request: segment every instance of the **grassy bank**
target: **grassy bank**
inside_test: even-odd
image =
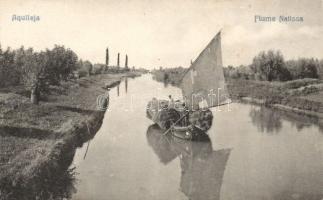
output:
[[[317,112],[323,112],[321,105],[323,101],[320,97],[322,95],[323,87],[323,82],[316,79],[300,79],[298,80],[283,82],[252,81],[248,80],[228,80],[227,85],[231,98],[236,99],[240,99],[246,97],[254,99],[262,100],[266,105],[277,104],[290,105],[290,106],[299,108],[300,109],[309,110]]]
[[[296,80],[282,82],[276,81],[271,82],[267,81],[244,80],[238,79],[229,79],[226,81],[229,93],[232,99],[234,100],[241,101],[240,100],[258,104],[263,104],[288,111],[291,111],[308,115],[316,116],[322,118],[323,118],[323,80],[305,78]],[[153,74],[155,81],[170,83],[175,86],[179,86],[180,81],[179,79],[183,75],[175,70],[169,70],[173,73],[159,70],[156,70]]]
[[[52,197],[54,193],[58,195],[57,198],[61,198],[59,191],[47,192],[46,187],[54,177],[53,172],[60,172],[66,175],[68,167],[73,157],[76,148],[95,135],[95,134],[100,127],[105,113],[96,109],[96,100],[97,96],[106,92],[105,88],[114,86],[119,83],[123,77],[133,77],[137,75],[129,73],[111,75],[105,74],[81,78],[75,81],[66,82],[53,90],[52,94],[48,95],[45,101],[41,101],[39,105],[33,105],[19,87],[5,89],[0,91],[0,139],[1,143],[0,150],[0,199],[57,199]],[[57,186],[62,181],[62,179],[57,179]],[[67,175],[66,180],[70,179]]]
[[[308,115],[320,118],[319,123],[323,124],[322,120],[323,116],[323,86],[322,81],[315,79],[302,79],[298,80],[283,82],[252,81],[248,80],[231,80],[227,81],[227,84],[230,95],[233,99],[251,102],[253,103],[264,104],[281,110],[295,112],[295,113]]]

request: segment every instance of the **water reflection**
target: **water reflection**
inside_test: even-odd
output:
[[[314,125],[314,126],[318,125],[318,118],[314,117],[306,116],[299,114],[290,112],[278,111],[276,109],[276,112],[279,112],[281,115],[282,119],[289,121],[289,122],[293,124],[291,125],[296,127],[298,131],[302,131],[303,129],[308,128]],[[321,130],[322,131],[323,133],[323,130]]]
[[[266,108],[262,108],[245,104],[232,103],[230,112],[213,112],[214,116],[213,125],[208,131],[208,137],[203,141],[192,142],[175,138],[169,135],[163,136],[160,130],[156,125],[148,127],[151,121],[146,119],[145,114],[146,103],[154,96],[161,98],[167,98],[170,93],[175,100],[180,96],[180,90],[171,86],[164,88],[162,84],[151,80],[151,76],[144,76],[129,82],[128,94],[123,94],[123,84],[120,97],[111,96],[111,112],[107,113],[101,130],[91,142],[90,149],[84,162],[83,158],[87,145],[77,151],[74,162],[80,174],[76,177],[81,181],[77,183],[78,192],[72,197],[76,200],[83,199],[138,199],[147,200],[154,199],[158,200],[171,199],[230,199],[235,200],[246,199],[250,200],[267,199],[322,199],[323,135],[319,133],[317,127],[307,127],[310,120],[295,116],[289,116],[281,112],[271,113],[276,116],[282,127],[278,129],[282,134],[269,135],[265,134],[260,134],[255,125],[259,123],[268,124],[268,117],[251,124],[250,112],[253,108],[255,113],[267,112]],[[125,113],[121,107],[132,100],[133,95],[139,95],[144,98],[133,98],[134,112]],[[297,132],[295,126],[302,123],[302,132]],[[116,94],[116,87],[111,92]],[[160,88],[156,96],[156,88]],[[233,152],[225,148],[233,148]],[[264,116],[268,114],[258,114]]]
[[[230,155],[231,149],[223,149],[214,151],[209,136],[203,132],[198,133],[201,136],[199,141],[189,141],[176,138],[170,135],[163,135],[163,131],[156,125],[151,125],[147,131],[147,139],[154,152],[162,163],[166,165],[177,157],[179,158],[180,162],[181,171],[180,190],[190,199],[216,200],[220,198],[220,192],[222,184],[222,181],[227,161]]]
[[[251,119],[253,125],[257,127],[259,131],[271,134],[278,133],[281,131],[282,127],[282,121],[286,121],[291,122],[292,126],[296,127],[297,131],[301,131],[305,128],[313,126],[313,125],[318,126],[320,131],[323,132],[323,131],[322,127],[318,124],[318,118],[306,116],[295,113],[290,112],[286,112],[274,109],[268,108],[264,106],[260,107],[256,106],[250,108],[249,116]]]
[[[128,78],[126,76],[125,81],[125,93],[127,93],[128,89]]]
[[[272,133],[276,133],[280,131],[282,127],[281,117],[278,113],[271,109],[268,109],[264,107],[256,108],[257,107],[252,107],[250,110],[249,117],[250,115],[253,124],[257,127],[259,131],[263,132]]]

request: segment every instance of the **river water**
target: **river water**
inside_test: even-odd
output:
[[[161,135],[161,131],[146,117],[146,104],[153,97],[166,99],[171,94],[174,99],[181,98],[180,89],[154,81],[150,75],[143,75],[142,77],[124,80],[118,87],[112,89],[110,93],[110,109],[107,111],[101,128],[94,138],[81,148],[77,149],[71,168],[75,168],[77,174],[75,186],[77,191],[71,199],[78,200],[124,200],[128,199],[149,200],[179,200],[198,199],[202,200],[213,199],[231,200],[286,199],[323,199],[323,131],[311,119],[266,108],[247,104],[233,103],[228,106],[223,106],[220,110],[213,107],[212,111],[214,116],[213,125],[208,132],[209,138],[203,142],[191,142]]]

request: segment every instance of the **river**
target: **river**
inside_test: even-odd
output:
[[[247,104],[235,103],[218,108],[213,108],[213,125],[208,132],[209,140],[202,142],[191,142],[160,135],[158,129],[146,116],[146,104],[153,97],[166,99],[171,94],[174,99],[181,98],[181,91],[177,88],[154,81],[150,75],[143,75],[142,77],[124,80],[119,86],[112,89],[110,93],[110,106],[106,114],[101,128],[94,138],[77,150],[70,168],[75,168],[76,176],[76,192],[71,198],[75,200],[102,200],[106,199],[113,200],[156,200],[179,200],[198,199],[202,200],[213,199],[229,200],[288,199],[323,199],[323,129],[318,127],[311,119],[262,107]]]

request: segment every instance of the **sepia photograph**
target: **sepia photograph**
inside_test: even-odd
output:
[[[323,200],[323,0],[82,0],[0,0],[0,200]]]

